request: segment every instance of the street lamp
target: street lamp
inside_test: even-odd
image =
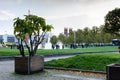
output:
[[[76,32],[74,30],[74,46],[76,43]]]
[[[74,31],[74,47],[76,44],[76,31]]]

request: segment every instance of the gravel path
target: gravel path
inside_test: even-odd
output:
[[[68,71],[55,70],[45,69],[44,72],[34,74],[30,75],[23,75],[15,74],[14,71],[14,61],[1,61],[0,64],[0,80],[106,80],[106,76],[102,76],[98,75],[96,76],[92,75],[88,75],[77,73],[75,73]]]

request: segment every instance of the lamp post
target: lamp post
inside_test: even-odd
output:
[[[30,66],[31,62],[30,60],[31,58],[29,53],[28,58],[28,74],[30,74],[30,68],[31,70]],[[30,10],[28,10],[28,15],[30,15]],[[28,35],[26,33],[26,37],[28,41]]]
[[[76,31],[74,31],[74,48],[76,48]]]

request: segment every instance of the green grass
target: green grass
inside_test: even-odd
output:
[[[41,54],[54,54],[67,53],[71,53],[84,52],[89,52],[102,51],[113,50],[117,50],[118,49],[117,46],[109,46],[105,47],[91,47],[85,48],[71,49],[61,49],[55,50],[57,49],[53,50],[38,50],[38,52],[36,53]]]
[[[59,49],[55,50],[57,49],[53,50],[48,49],[50,50],[37,50],[37,54],[42,54],[40,55],[47,54],[59,54],[63,53],[63,54],[67,53],[71,53],[82,52],[88,52],[92,51],[92,52],[96,51],[100,51],[111,50],[117,50],[117,46],[109,46],[105,47],[91,47],[85,48],[71,49]],[[20,55],[18,49],[2,48],[0,48],[0,56],[15,56]],[[25,53],[28,54],[27,50],[25,50]]]
[[[66,53],[70,53],[83,52],[88,52],[93,51],[91,52],[95,51],[93,52],[98,51],[111,50],[117,50],[117,46],[109,46],[105,47],[91,47],[85,48],[71,49],[56,49],[58,50],[54,49],[56,50],[49,50],[51,49],[47,50],[43,49],[45,50],[39,50],[38,49],[37,54],[42,54],[40,55],[47,54],[57,54]],[[18,50],[16,49],[12,49],[12,50],[9,48],[0,48],[0,56],[15,56],[20,55]],[[28,54],[27,49],[26,52],[25,50],[26,54]]]
[[[19,55],[19,53],[17,49],[13,49],[13,50],[6,48],[8,49],[4,48],[0,48],[0,56],[12,56]]]
[[[45,62],[45,66],[63,67],[67,68],[71,68],[85,70],[90,70],[101,71],[105,71],[106,69],[106,65],[113,63],[120,63],[120,54],[114,53],[102,53],[104,54],[100,53],[102,54],[85,54],[77,55],[77,56],[65,59],[56,60],[50,61],[46,63]],[[38,49],[37,54],[59,54],[63,53],[65,54],[69,53],[84,52],[88,52],[103,51],[114,50],[118,50],[117,46],[108,46],[106,47],[90,47],[86,48],[72,49],[66,49],[50,50],[39,50]],[[0,56],[16,56],[20,55],[18,49],[2,48],[0,48]],[[27,49],[26,52],[25,50],[26,54],[28,54]]]
[[[78,69],[82,70],[86,70],[101,71],[106,71],[106,65],[114,63],[120,63],[120,54],[114,53],[102,53],[100,54],[85,54],[77,55],[77,56],[64,59],[54,60],[50,61],[45,63],[45,66],[59,67],[68,68]]]

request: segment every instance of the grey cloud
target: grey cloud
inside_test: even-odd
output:
[[[16,15],[7,11],[0,11],[0,20],[6,20],[13,19],[15,16]]]
[[[110,1],[112,0],[43,0],[44,3],[45,2],[51,3],[62,4],[60,3],[64,4],[68,4],[71,3],[69,4],[73,3],[72,4],[76,3],[87,4],[91,3],[89,4],[94,3],[98,3]],[[39,0],[37,0],[37,1],[38,1]],[[41,0],[41,1],[42,1],[42,0]]]

